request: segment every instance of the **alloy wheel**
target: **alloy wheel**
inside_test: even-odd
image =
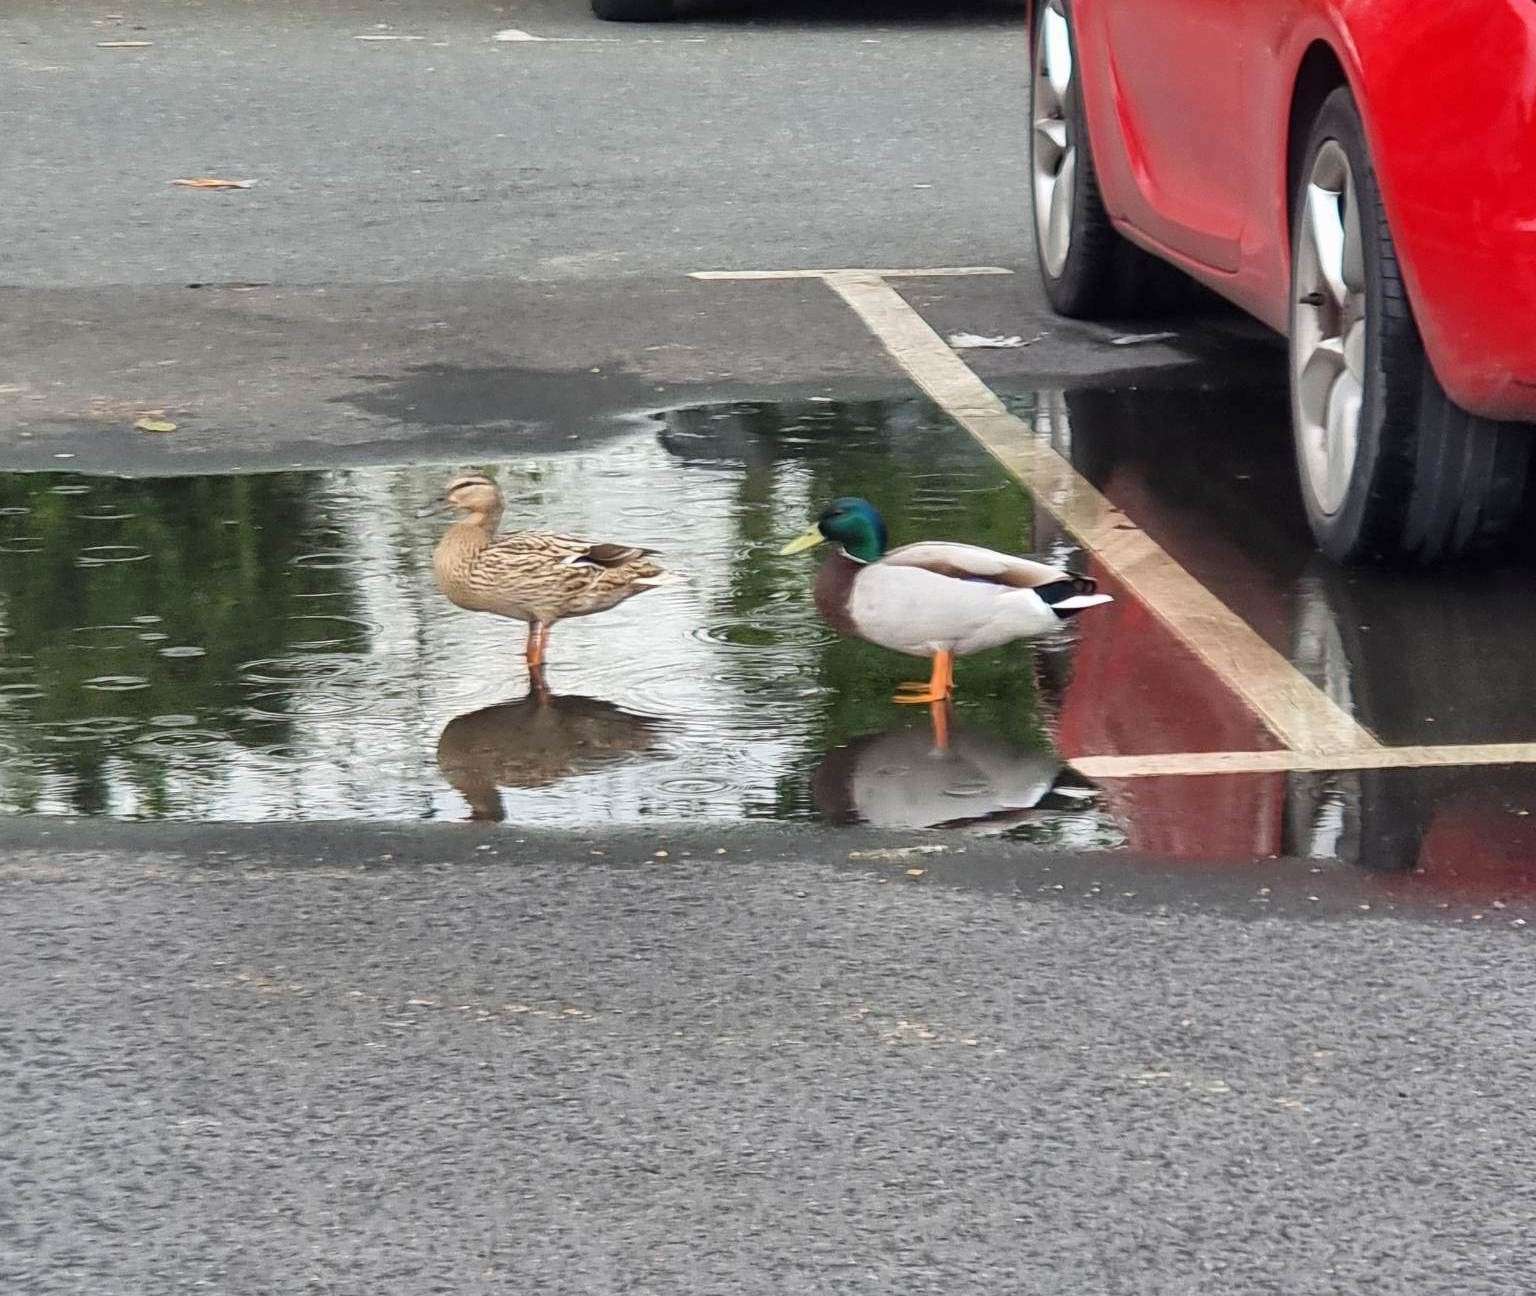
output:
[[[1304,483],[1322,515],[1333,516],[1344,504],[1358,455],[1365,378],[1367,318],[1364,248],[1353,170],[1340,142],[1328,138],[1316,151],[1304,195],[1297,241],[1291,328],[1291,388],[1298,456]]]
[[[1073,86],[1074,65],[1068,22],[1060,0],[1051,0],[1042,7],[1037,27],[1033,77],[1033,189],[1037,236],[1045,269],[1053,278],[1061,275],[1071,246],[1073,205],[1077,160],[1077,150],[1068,109]]]

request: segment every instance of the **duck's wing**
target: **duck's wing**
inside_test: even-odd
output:
[[[942,576],[1018,588],[1041,590],[1060,585],[1063,593],[1090,594],[1097,588],[1095,580],[1037,560],[1006,554],[979,546],[955,542],[928,541],[910,544],[890,551],[880,561],[885,565],[921,568]]]
[[[610,542],[593,542],[561,533],[524,531],[499,534],[482,553],[493,561],[506,560],[534,563],[554,563],[567,566],[583,566],[602,569],[616,568],[653,554],[656,550]]]

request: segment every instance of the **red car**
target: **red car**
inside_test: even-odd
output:
[[[1335,559],[1404,558],[1427,562],[1460,554],[1510,529],[1524,500],[1536,410],[1536,0],[1032,0],[1031,157],[1036,250],[1047,296],[1058,313],[1085,319],[1154,308],[1162,261],[1178,268],[1289,337],[1292,422],[1302,491],[1313,533]]]

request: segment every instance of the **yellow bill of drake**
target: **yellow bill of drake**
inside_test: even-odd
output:
[[[793,554],[804,551],[824,542],[825,538],[818,527],[814,527],[783,546],[779,552],[781,556]]]

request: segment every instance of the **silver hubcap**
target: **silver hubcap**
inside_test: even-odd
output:
[[[1318,150],[1305,191],[1294,271],[1295,300],[1291,324],[1291,387],[1298,456],[1303,483],[1320,512],[1331,517],[1344,503],[1358,454],[1359,430],[1364,389],[1366,314],[1364,257],[1355,181],[1347,155],[1337,141],[1329,140]]]
[[[1037,32],[1032,87],[1034,147],[1033,152],[1033,188],[1037,239],[1044,264],[1051,277],[1059,276],[1066,262],[1072,234],[1072,200],[1078,151],[1066,112],[1074,71],[1067,20],[1058,0],[1053,0],[1042,9]]]

